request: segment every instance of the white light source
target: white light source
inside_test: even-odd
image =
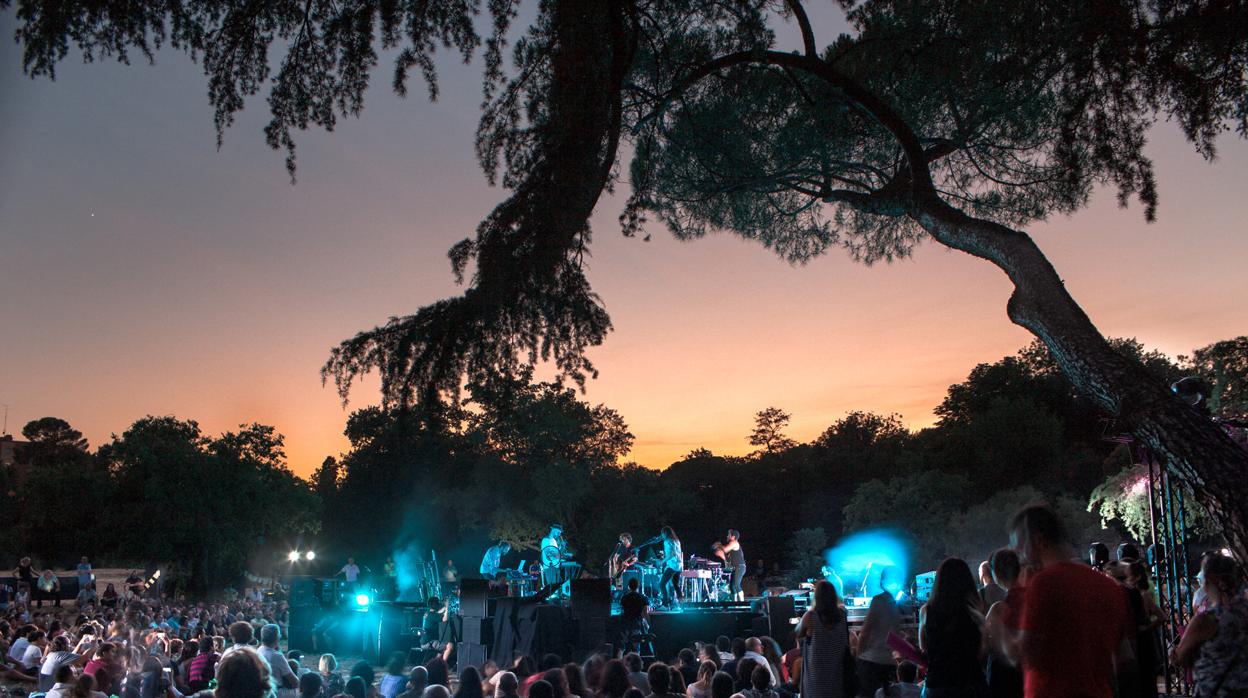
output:
[[[287,557],[290,562],[297,562],[300,558],[300,553],[297,551],[291,551]]]
[[[315,559],[316,555],[314,551],[309,550],[305,554],[306,560],[311,561]]]

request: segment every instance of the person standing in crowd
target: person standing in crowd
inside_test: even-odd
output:
[[[76,569],[78,585],[80,589],[85,587],[89,584],[93,582],[94,578],[92,567],[87,556],[82,556]]]
[[[502,559],[511,549],[510,543],[506,541],[499,541],[494,545],[490,546],[486,551],[481,562],[479,569],[480,574],[486,579],[493,581],[497,578],[500,572]]]
[[[1005,590],[999,585],[995,581],[991,570],[990,561],[985,561],[980,563],[978,570],[981,587],[979,591],[982,609],[990,609],[992,605],[1004,599],[1006,594]]]
[[[1017,553],[1009,548],[1003,548],[994,552],[989,560],[990,570],[996,584],[1007,592],[1005,597],[989,608],[985,624],[989,650],[987,669],[988,688],[992,698],[1024,698],[1023,674],[1020,669],[1012,664],[1002,649],[1002,639],[1018,632],[1022,607],[1023,588],[1020,583],[1021,564]]]
[[[663,569],[660,581],[660,591],[663,604],[668,607],[675,601],[679,601],[682,597],[679,581],[680,575],[684,568],[683,552],[680,539],[676,535],[670,526],[663,526],[660,535],[663,545],[663,555],[661,565]]]
[[[378,690],[382,698],[396,698],[403,690],[408,681],[408,677],[404,673],[406,655],[402,652],[394,652],[389,659],[379,685]]]
[[[800,681],[800,693],[803,698],[852,698],[846,690],[851,679],[845,675],[846,656],[849,651],[849,634],[846,615],[835,589],[828,581],[817,581],[812,594],[813,606],[802,615],[794,634],[803,644],[802,667]]]
[[[1023,567],[1027,570],[1022,619],[1017,633],[1007,633],[1003,645],[1007,655],[1024,669],[1025,694],[1029,698],[1068,698],[1072,696],[1086,696],[1090,698],[1112,698],[1116,659],[1123,645],[1128,617],[1126,597],[1119,585],[1104,575],[1084,565],[1072,561],[1075,557],[1065,527],[1052,508],[1043,504],[1027,506],[1015,515],[1010,526],[1011,547],[1018,551]]]
[[[919,645],[928,657],[928,669],[924,692],[925,698],[978,698],[986,694],[987,688],[981,659],[984,647],[982,627],[984,619],[975,582],[967,562],[958,558],[946,558],[938,568],[930,600],[919,609]]]
[[[1239,569],[1231,558],[1217,553],[1204,557],[1197,579],[1204,591],[1207,608],[1193,618],[1177,647],[1171,651],[1170,660],[1175,665],[1192,667],[1199,695],[1203,698],[1234,698],[1248,693],[1248,602],[1242,592],[1242,580]]]
[[[36,576],[30,557],[22,557],[19,561],[18,567],[14,570],[13,575],[17,584],[17,589],[19,592],[24,588],[28,591],[33,590]]]
[[[1129,593],[1129,609],[1131,614],[1135,633],[1134,646],[1141,698],[1157,698],[1157,676],[1159,665],[1159,638],[1157,631],[1162,625],[1164,616],[1152,594],[1147,565],[1139,560],[1134,560],[1124,565],[1126,573],[1124,583]]]
[[[871,599],[866,617],[859,632],[856,667],[860,696],[874,696],[877,690],[888,685],[897,672],[891,649],[887,644],[888,636],[900,626],[901,618],[896,599],[885,587],[893,577],[892,567],[884,567],[879,578],[879,592]]]

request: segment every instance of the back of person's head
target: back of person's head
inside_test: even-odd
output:
[[[399,651],[395,651],[391,656],[386,665],[386,673],[393,675],[403,675],[406,662],[406,653]]]
[[[1129,563],[1128,569],[1130,576],[1136,579],[1135,583],[1137,588],[1142,591],[1148,591],[1151,587],[1148,567],[1146,563],[1137,560]]]
[[[408,679],[408,690],[422,692],[428,685],[428,681],[429,677],[427,669],[423,666],[418,665],[411,670]]]
[[[629,676],[630,666],[620,659],[611,659],[606,664],[603,671],[601,691],[603,695],[613,698],[621,698],[631,685]]]
[[[637,577],[630,577],[627,584],[629,591],[636,592],[639,590],[640,583]]]
[[[746,653],[746,642],[744,638],[734,637],[731,641],[731,652],[738,660]]]
[[[1238,593],[1241,583],[1240,572],[1234,560],[1227,556],[1220,553],[1214,553],[1206,556],[1202,565],[1202,571],[1205,588],[1215,590],[1224,596],[1232,596]]]
[[[668,692],[681,695],[685,694],[687,687],[680,669],[675,666],[668,666],[669,682]]]
[[[703,660],[698,667],[697,677],[698,681],[703,681],[709,683],[711,679],[718,670],[718,666],[715,662],[708,660]]]
[[[928,617],[935,615],[943,615],[951,617],[960,612],[966,612],[971,608],[978,606],[979,600],[976,585],[967,563],[959,558],[951,557],[945,559],[938,568],[928,604]]]
[[[544,680],[539,679],[530,686],[528,694],[529,698],[555,698],[554,689],[550,683]]]
[[[746,650],[752,652],[761,654],[762,646],[760,639],[757,637],[752,636],[746,639]]]
[[[237,621],[229,626],[228,630],[228,634],[233,643],[239,645],[246,645],[252,642],[254,635],[254,631],[252,625],[246,621]]]
[[[721,635],[716,638],[715,643],[716,649],[721,652],[731,652],[731,641],[726,635]]]
[[[735,691],[736,686],[733,677],[729,674],[723,671],[718,671],[712,676],[711,683],[711,698],[729,698]]]
[[[64,635],[58,635],[51,640],[50,645],[50,650],[64,652],[69,650],[69,639]]]
[[[90,674],[84,673],[78,678],[74,684],[71,694],[74,698],[90,698],[91,695],[95,688],[95,678]],[[66,683],[73,679],[73,672],[71,668],[69,678],[63,680],[59,678],[60,672],[58,668],[58,676],[55,680],[59,683]]]
[[[319,671],[323,674],[330,674],[338,669],[338,662],[334,654],[327,653],[321,655],[318,665]]]
[[[449,686],[449,668],[446,661],[440,656],[436,656],[425,663],[429,685],[436,685]]]
[[[696,656],[693,650],[689,648],[682,648],[678,654],[678,658],[682,665],[687,665],[691,666],[695,664]]]
[[[645,698],[645,694],[639,689],[635,687],[631,687],[623,694],[623,698]]]
[[[450,694],[449,690],[445,685],[439,684],[431,684],[425,688],[422,694],[422,698],[450,698]]]
[[[638,672],[643,670],[643,663],[639,654],[631,652],[624,655],[623,660],[627,668],[631,672]]]
[[[652,694],[661,695],[669,692],[671,681],[669,669],[667,665],[661,662],[655,662],[649,668],[647,672],[647,678]]]
[[[71,683],[74,679],[74,673],[72,664],[67,663],[58,665],[54,674],[53,673],[54,680],[58,683]]]
[[[230,653],[218,663],[216,670],[217,685],[212,694],[217,698],[267,698],[272,690],[269,665],[257,652],[249,648],[242,648]]]
[[[1011,584],[1017,580],[1021,571],[1021,562],[1016,551],[1011,548],[1003,547],[993,552],[987,563],[990,568],[992,577],[998,585],[1003,586]]]
[[[540,679],[550,684],[556,698],[566,698],[568,695],[566,676],[561,666],[543,671]]]
[[[483,680],[479,671],[474,666],[467,666],[460,672],[459,679],[459,687],[455,694],[459,698],[482,698],[483,694]]]
[[[496,696],[500,697],[505,696],[513,696],[517,694],[519,685],[519,681],[514,673],[510,671],[500,671],[498,675],[497,688]]]
[[[346,683],[344,690],[347,694],[353,698],[367,698],[368,692],[368,686],[362,677],[356,676],[352,676]]]
[[[903,661],[898,664],[897,671],[897,678],[900,683],[909,683],[913,684],[917,681],[918,673],[918,666],[912,662],[908,661]]]
[[[763,691],[769,688],[771,684],[771,674],[769,668],[762,666],[756,666],[750,676],[751,684],[754,689],[759,691]]]
[[[819,580],[815,585],[812,594],[814,610],[821,622],[827,627],[833,626],[845,617],[844,612],[840,605],[840,598],[834,585],[826,580]]]
[[[581,665],[574,663],[567,663],[562,668],[566,680],[568,692],[571,695],[581,696],[579,698],[589,698],[589,692]]]
[[[551,653],[547,653],[542,658],[539,670],[544,671],[562,666],[562,660],[558,655]]]
[[[299,693],[302,698],[315,698],[321,694],[324,685],[323,680],[319,673],[313,672],[308,672],[299,677]]]
[[[1069,538],[1065,526],[1052,507],[1045,503],[1037,503],[1025,507],[1015,514],[1011,522],[1010,531],[1015,540],[1016,548],[1030,547],[1038,544],[1053,547],[1061,546],[1069,543]]]
[[[353,665],[349,675],[352,677],[358,677],[362,679],[366,685],[372,686],[375,679],[375,673],[371,665],[367,661],[361,660]]]
[[[759,667],[758,662],[751,658],[744,658],[738,661],[736,681],[738,686],[742,688],[746,688],[750,686],[754,669]]]
[[[276,647],[280,639],[281,634],[280,627],[272,623],[264,625],[261,629],[260,634],[261,643],[266,646],[271,647]]]

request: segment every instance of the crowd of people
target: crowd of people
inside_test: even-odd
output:
[[[218,605],[144,598],[128,589],[115,603],[87,602],[70,615],[10,597],[0,623],[3,680],[50,698],[184,698],[491,698],[988,698],[1069,698],[1150,698],[1157,695],[1157,677],[1163,650],[1155,641],[1163,618],[1149,583],[1147,566],[1129,560],[1099,569],[1078,561],[1060,520],[1048,506],[1028,506],[1011,523],[1011,545],[995,552],[979,569],[979,581],[966,561],[950,557],[939,566],[929,600],[920,608],[917,632],[907,634],[895,596],[883,591],[872,598],[864,624],[853,629],[834,584],[817,582],[810,607],[796,624],[794,643],[785,649],[773,637],[723,637],[690,644],[668,661],[646,661],[635,651],[618,656],[596,653],[574,663],[556,655],[520,656],[502,666],[491,661],[451,673],[453,646],[413,667],[406,653],[396,653],[380,671],[360,660],[344,671],[333,654],[306,657],[297,649],[282,650],[286,607],[251,595]],[[1224,698],[1248,695],[1248,603],[1236,563],[1216,552],[1201,560],[1197,612],[1167,656],[1173,666],[1187,667],[1199,695]]]

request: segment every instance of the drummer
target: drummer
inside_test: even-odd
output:
[[[499,541],[494,545],[487,549],[485,553],[479,568],[480,573],[485,579],[492,580],[496,580],[500,573],[501,563],[502,558],[512,549],[508,541]]]

